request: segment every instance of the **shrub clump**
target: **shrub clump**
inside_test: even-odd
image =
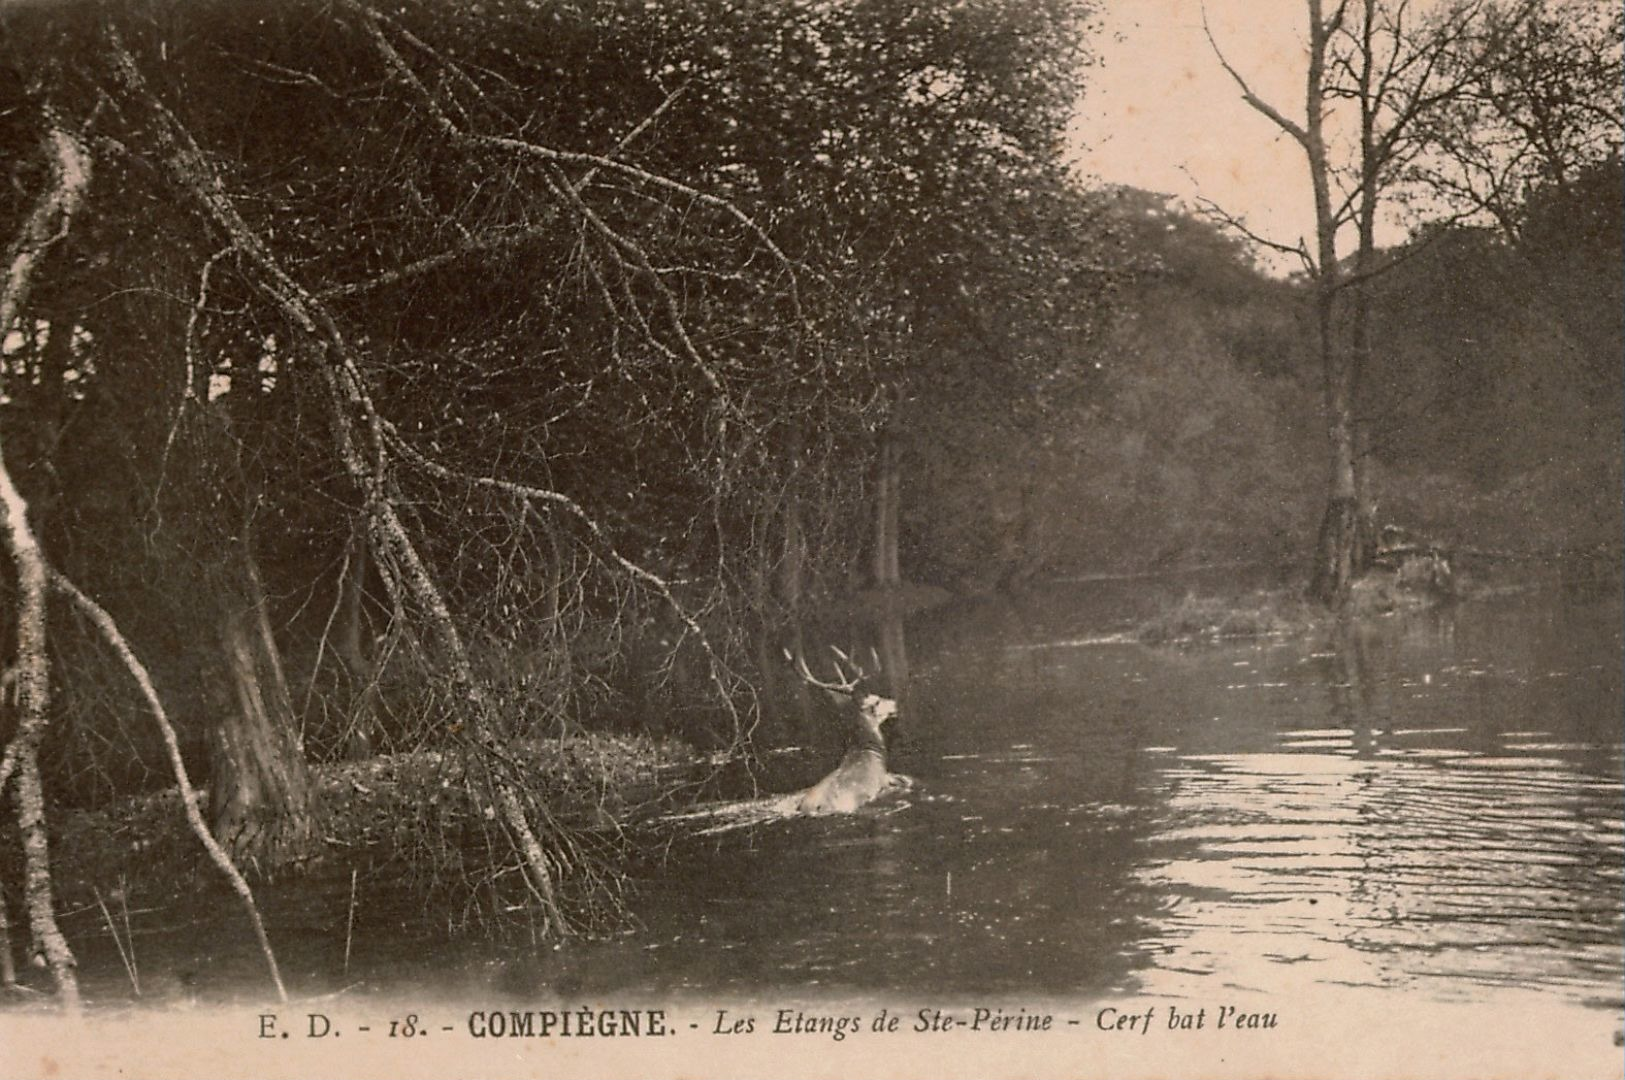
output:
[[[381,861],[444,883],[449,877],[473,881],[489,873],[479,838],[493,827],[487,771],[502,771],[543,807],[568,844],[593,830],[612,829],[630,810],[676,786],[697,755],[686,743],[642,736],[584,732],[563,737],[514,741],[496,752],[429,749],[312,766],[313,777],[320,787],[320,829],[325,841],[322,862]],[[170,787],[105,809],[67,812],[53,822],[53,858],[58,882],[69,904],[94,904],[98,895],[127,890],[149,902],[185,893],[218,878],[186,821],[178,788]],[[565,859],[561,863],[590,877],[604,869]],[[207,806],[207,791],[198,789],[200,804]]]

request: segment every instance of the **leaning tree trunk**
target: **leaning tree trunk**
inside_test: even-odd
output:
[[[0,522],[16,573],[16,728],[0,759],[0,792],[15,778],[15,800],[24,858],[24,896],[33,943],[54,977],[61,1003],[72,1012],[80,1007],[75,959],[55,919],[45,813],[45,796],[37,757],[48,723],[50,686],[47,649],[46,592],[49,568],[29,519],[27,503],[15,485],[0,452]],[[50,188],[42,193],[7,252],[0,292],[0,336],[4,336],[26,311],[34,273],[47,250],[67,234],[90,178],[92,160],[78,138],[53,120],[42,141],[53,179]],[[9,921],[1,947],[10,950]]]
[[[62,1004],[71,1011],[79,1007],[75,959],[55,919],[43,786],[37,755],[48,722],[49,682],[45,593],[49,571],[27,518],[27,507],[0,458],[0,511],[16,571],[16,697],[19,717],[14,734],[4,753],[0,790],[14,773],[17,820],[24,856],[24,898],[35,948],[52,973]],[[9,922],[3,948],[10,951]]]
[[[210,819],[215,836],[236,862],[267,874],[304,863],[316,854],[320,840],[316,822],[316,797],[294,721],[291,701],[270,624],[264,592],[249,554],[244,551],[241,565],[242,583],[220,618],[220,638],[226,679],[230,681],[235,708],[226,710],[211,733],[212,775],[210,790]]]

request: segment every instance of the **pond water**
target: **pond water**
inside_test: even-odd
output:
[[[1155,599],[1142,583],[1069,585],[1025,605],[997,601],[924,613],[907,626],[912,678],[892,767],[918,784],[854,817],[784,821],[710,837],[682,837],[641,869],[632,907],[642,927],[628,936],[543,950],[403,940],[377,924],[358,929],[343,976],[344,921],[278,903],[271,925],[294,985],[536,998],[665,1000],[709,995],[930,993],[937,998],[1146,994],[1174,1000],[1224,992],[1307,993],[1330,987],[1402,990],[1423,1000],[1473,1002],[1514,991],[1587,1011],[1625,1009],[1621,616],[1620,599],[1525,595],[1292,640],[1151,649],[1114,636]],[[831,765],[828,755],[787,755],[762,784],[787,791]],[[245,931],[230,928],[244,977],[258,978]],[[87,975],[113,959],[88,942]]]

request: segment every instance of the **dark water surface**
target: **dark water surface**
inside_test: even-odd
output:
[[[917,779],[915,790],[852,818],[784,821],[724,835],[677,839],[665,860],[643,867],[633,905],[643,929],[620,938],[538,950],[400,939],[375,925],[357,932],[347,973],[339,975],[346,927],[329,919],[304,927],[286,906],[271,927],[294,983],[364,991],[618,1000],[792,993],[1083,997],[1128,993],[1176,998],[1254,990],[1276,995],[1349,987],[1404,991],[1429,1001],[1477,1001],[1513,991],[1583,1008],[1621,1010],[1625,811],[1619,598],[1512,597],[1295,640],[1156,650],[1110,637],[1150,601],[1144,585],[1101,583],[1060,588],[1038,602],[939,609],[908,624],[913,679],[893,768]]]

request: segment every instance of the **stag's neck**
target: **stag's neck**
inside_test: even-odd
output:
[[[884,760],[886,752],[886,747],[883,739],[878,735],[866,729],[860,728],[853,749],[853,753],[863,753],[872,754]]]

